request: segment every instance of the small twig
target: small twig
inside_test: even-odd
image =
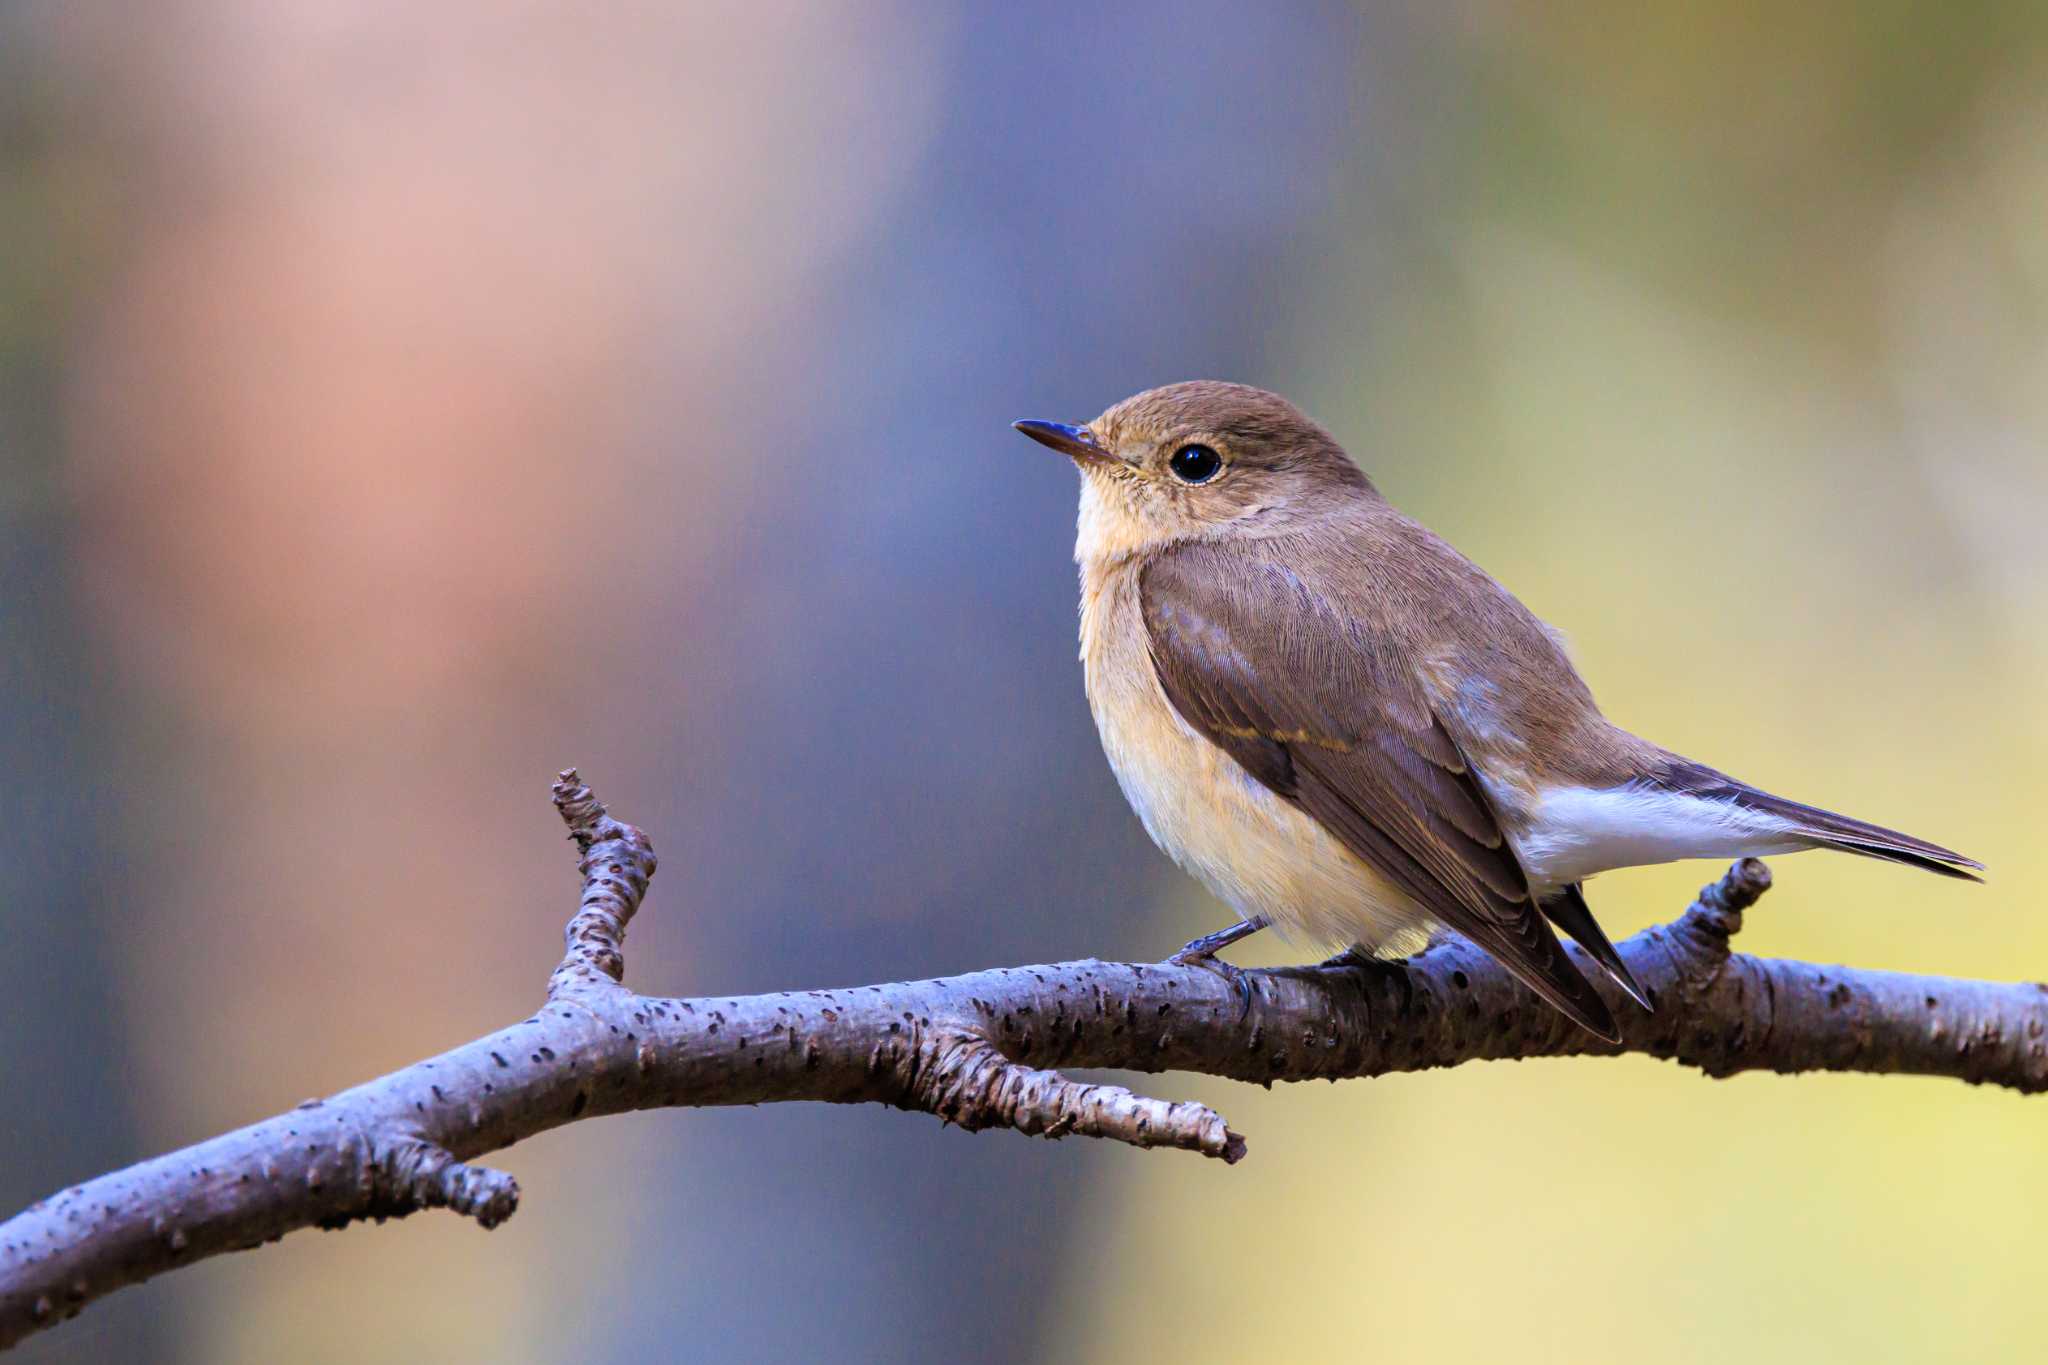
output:
[[[968,1130],[1001,1127],[1045,1137],[1090,1136],[1238,1161],[1246,1146],[1212,1109],[1069,1079],[1053,1067],[1198,1072],[1256,1082],[1368,1076],[1500,1058],[1635,1052],[1674,1059],[1719,1077],[1750,1069],[1943,1075],[2034,1093],[2048,1087],[2048,989],[1761,960],[1730,952],[1730,941],[1771,878],[1761,862],[1739,862],[1672,924],[1639,933],[1619,949],[1658,1007],[1651,1015],[1610,993],[1624,1040],[1603,1043],[1544,1006],[1470,943],[1447,938],[1405,964],[1335,963],[1251,974],[1251,1011],[1216,973],[1196,967],[1082,961],[846,989],[684,1001],[640,996],[623,987],[623,938],[657,865],[646,835],[611,818],[571,769],[555,785],[555,801],[581,853],[582,894],[540,1013],[465,1046],[238,1131],[61,1191],[0,1226],[0,1348],[15,1343],[113,1290],[221,1252],[251,1247],[293,1230],[449,1207],[492,1227],[515,1211],[519,1188],[509,1175],[465,1162],[569,1121],[630,1110],[808,1100],[884,1103],[930,1113]]]
[[[553,800],[582,856],[577,869],[583,878],[583,892],[578,909],[565,930],[565,957],[549,980],[549,999],[621,991],[624,971],[623,944],[626,930],[658,866],[650,841],[640,830],[614,820],[572,768],[560,774],[553,788]]]

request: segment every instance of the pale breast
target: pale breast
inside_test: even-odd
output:
[[[1081,637],[1087,693],[1109,762],[1126,797],[1156,844],[1244,918],[1263,913],[1288,937],[1334,949],[1356,943],[1374,951],[1397,954],[1419,950],[1431,926],[1423,909],[1374,871],[1313,819],[1268,789],[1231,758],[1188,726],[1168,702],[1157,680],[1146,642],[1135,563],[1125,560],[1106,565],[1084,562]]]

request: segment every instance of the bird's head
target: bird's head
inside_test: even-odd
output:
[[[1369,482],[1328,433],[1285,399],[1264,390],[1219,381],[1193,381],[1149,390],[1120,402],[1086,425],[1031,420],[1014,423],[1016,430],[1073,459],[1083,476],[1079,558],[1116,558],[1176,542],[1228,534],[1276,534],[1351,500],[1376,497]]]

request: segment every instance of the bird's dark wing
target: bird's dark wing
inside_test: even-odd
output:
[[[1599,964],[1607,975],[1646,1010],[1654,1010],[1651,999],[1635,980],[1627,965],[1593,915],[1584,898],[1581,883],[1572,883],[1541,903],[1541,909],[1553,926],[1567,934]]]
[[[1224,750],[1269,788],[1313,816],[1349,849],[1444,924],[1477,943],[1544,999],[1597,1035],[1618,1038],[1608,1007],[1572,963],[1538,907],[1529,884],[1462,752],[1438,719],[1413,669],[1390,640],[1283,567],[1228,548],[1194,544],[1157,556],[1141,573],[1141,598],[1153,663],[1166,697],[1189,725]]]

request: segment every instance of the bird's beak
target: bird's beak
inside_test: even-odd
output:
[[[1083,464],[1114,459],[1112,453],[1098,442],[1086,427],[1050,421],[1023,420],[1013,423],[1014,429],[1030,438]]]

